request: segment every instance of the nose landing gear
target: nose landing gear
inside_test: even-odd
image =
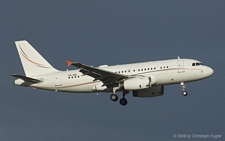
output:
[[[183,96],[187,96],[188,92],[187,94],[187,91],[184,91],[182,92]]]
[[[182,92],[183,96],[187,96],[188,94],[189,93],[185,90],[186,86],[185,88],[185,84],[186,83],[182,82],[180,84],[182,87]]]

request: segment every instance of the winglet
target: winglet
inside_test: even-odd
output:
[[[72,65],[74,63],[68,60],[66,60],[66,61],[68,65],[68,67]]]

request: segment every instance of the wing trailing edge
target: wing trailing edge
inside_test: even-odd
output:
[[[16,78],[24,80],[25,82],[38,83],[43,81],[36,79],[24,76],[15,74],[13,74],[10,76],[16,77]]]

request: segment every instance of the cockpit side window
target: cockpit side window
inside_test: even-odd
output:
[[[192,63],[192,66],[203,66],[203,64],[199,62],[195,63]]]

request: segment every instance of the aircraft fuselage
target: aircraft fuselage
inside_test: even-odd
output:
[[[126,64],[122,65],[106,66],[99,67],[99,68],[116,73],[123,74],[129,76],[134,76],[138,75],[143,76],[156,76],[157,82],[154,86],[164,85],[177,84],[181,82],[190,82],[200,80],[209,77],[214,72],[211,68],[200,64],[200,62],[196,60],[190,59],[170,59],[172,60],[154,61],[140,63]],[[22,85],[27,86],[32,88],[36,88],[50,90],[68,92],[83,92],[87,93],[99,91],[97,92],[107,92],[112,90],[104,86],[102,82],[98,80],[94,81],[94,78],[83,74],[77,70],[70,70],[68,71],[59,71],[55,73],[37,76],[34,77],[37,79],[43,80],[43,82],[35,84],[28,84],[30,83],[23,84],[23,80],[16,80],[15,83],[17,85]],[[199,65],[193,66],[194,62],[195,64],[199,63]]]

